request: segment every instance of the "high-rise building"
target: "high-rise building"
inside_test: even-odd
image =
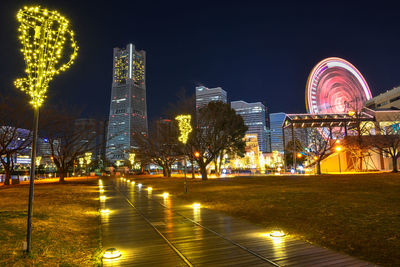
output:
[[[144,50],[137,51],[134,45],[130,43],[124,48],[114,48],[113,55],[113,79],[112,84],[111,97],[106,155],[107,159],[112,162],[119,160],[128,159],[130,151],[136,148],[135,135],[138,134],[147,135],[148,129],[146,99],[146,54]]]
[[[106,139],[105,141],[107,127],[106,129],[107,122],[102,120],[98,120],[89,118],[82,118],[74,121],[74,125],[76,134],[80,136],[80,143],[81,147],[86,147],[88,151],[92,153],[92,160],[100,160],[105,161],[105,155]]]
[[[364,105],[369,108],[374,110],[385,109],[400,109],[400,86],[398,86],[379,95],[367,101]]]
[[[267,152],[267,127],[266,129],[265,106],[261,102],[249,103],[242,101],[231,101],[231,106],[236,112],[238,114],[242,116],[245,124],[248,126],[248,130],[245,134],[257,134],[257,138],[259,146],[259,150],[263,152]]]
[[[215,101],[221,101],[225,103],[227,103],[227,92],[225,91],[220,87],[212,88],[208,88],[204,86],[197,86],[196,89],[196,110],[206,105],[210,102]]]
[[[279,153],[283,153],[284,149],[283,144],[283,140],[282,127],[286,114],[281,112],[282,113],[270,113],[269,118],[270,116],[270,128],[271,146],[271,150],[274,151],[278,151]]]

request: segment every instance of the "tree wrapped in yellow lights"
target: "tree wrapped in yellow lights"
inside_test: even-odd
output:
[[[27,77],[19,78],[15,81],[15,86],[30,96],[30,102],[34,109],[34,117],[33,134],[31,156],[30,182],[27,233],[26,252],[29,253],[31,248],[31,233],[33,202],[33,193],[35,174],[36,145],[38,128],[39,112],[39,108],[44,102],[49,83],[55,75],[69,68],[73,63],[78,51],[78,47],[74,38],[74,33],[70,27],[70,23],[66,18],[56,11],[50,11],[39,6],[31,7],[26,6],[17,12],[17,19],[20,24],[18,29],[19,33],[19,39],[22,45],[21,51],[23,55],[26,66],[25,72]],[[71,53],[68,57],[63,54],[64,47],[67,41],[67,37],[71,47]]]

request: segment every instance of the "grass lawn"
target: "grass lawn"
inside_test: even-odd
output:
[[[135,181],[140,181],[145,185],[150,185],[157,189],[168,191],[175,197],[183,201],[200,201],[203,206],[228,213],[232,215],[244,218],[267,228],[280,227],[290,234],[315,244],[333,249],[383,266],[400,266],[400,174],[390,174],[329,175],[319,176],[274,176],[213,179],[204,182],[197,180],[188,179],[189,194],[183,195],[183,178],[153,178],[135,177]]]
[[[28,257],[22,253],[22,244],[26,239],[27,208],[29,185],[9,186],[0,186],[0,266],[58,266],[89,266],[100,264],[99,253],[100,235],[99,231],[98,202],[98,193],[96,185],[97,180],[86,181],[75,181],[62,184],[57,183],[39,184],[35,185],[32,237],[32,254]]]

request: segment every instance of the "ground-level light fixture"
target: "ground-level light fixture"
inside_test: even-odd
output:
[[[110,212],[110,210],[108,209],[101,209],[100,212],[102,214],[109,214]]]
[[[135,183],[136,182],[132,181],[131,184],[134,185]]]
[[[101,183],[99,186],[100,189],[103,189],[103,185]]]
[[[107,200],[106,199],[106,196],[100,196],[100,200],[103,201]]]
[[[152,187],[148,187],[147,189],[149,192],[152,191]]]
[[[170,193],[166,192],[164,194],[163,192],[163,197],[166,198],[168,198],[169,194]]]
[[[138,187],[141,188],[142,186],[141,182],[140,184],[139,182]]]
[[[278,229],[271,231],[269,234],[270,237],[278,238],[286,236],[285,235],[285,233],[281,230],[279,229]]]
[[[115,259],[121,257],[121,255],[122,255],[120,251],[115,248],[110,248],[106,250],[103,254],[103,258],[108,259]]]
[[[99,191],[100,193],[104,193],[104,189],[101,188]]]
[[[191,206],[195,209],[197,209],[201,207],[201,204],[199,203],[195,203]]]

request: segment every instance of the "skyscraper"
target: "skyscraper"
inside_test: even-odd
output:
[[[225,91],[220,87],[212,88],[208,88],[204,86],[197,86],[196,89],[196,110],[206,105],[210,102],[213,101],[223,101],[221,102],[227,103],[227,92]]]
[[[259,146],[259,150],[262,152],[268,152],[267,143],[267,127],[266,129],[265,106],[261,102],[249,103],[242,101],[231,101],[231,106],[236,112],[238,114],[242,116],[245,124],[248,126],[248,130],[245,134],[257,134],[257,138]]]
[[[136,143],[134,138],[136,134],[147,135],[148,129],[146,99],[146,54],[144,50],[137,51],[134,45],[130,43],[124,48],[114,48],[113,55],[113,76],[109,119],[108,132],[108,137],[106,155],[107,159],[113,162],[117,160],[128,159],[129,152],[134,149]]]
[[[270,113],[269,118],[270,116],[270,126],[271,146],[271,150],[273,151],[277,151],[282,154],[284,150],[283,146],[283,142],[282,125],[286,115],[285,113]]]

